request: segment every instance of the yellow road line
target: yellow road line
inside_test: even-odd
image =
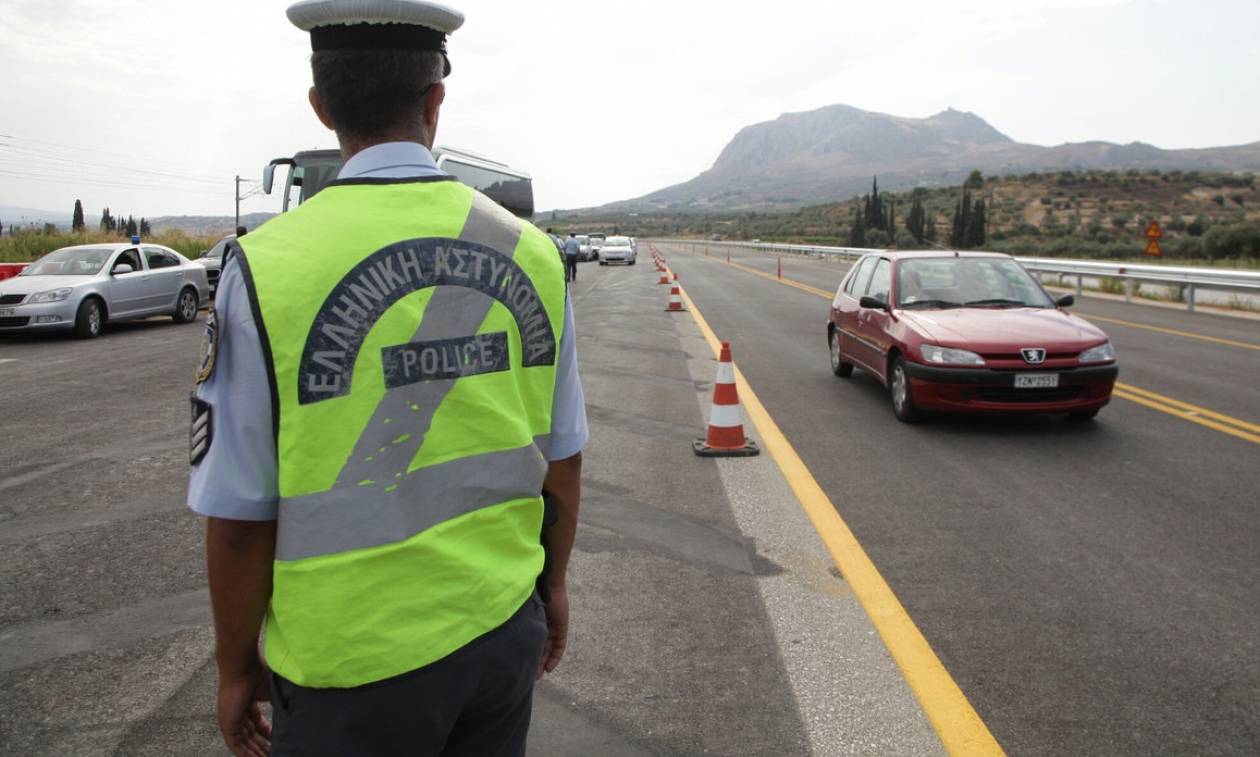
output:
[[[1003,750],[943,665],[825,493],[763,405],[736,364],[735,371],[737,387],[746,413],[758,431],[765,447],[778,465],[834,560],[873,623],[946,749],[952,755],[1004,755]],[[720,354],[720,342],[685,290],[680,288],[682,298],[716,357]]]
[[[1252,442],[1260,443],[1260,425],[1246,421],[1131,385],[1116,382],[1113,395],[1203,426]],[[773,281],[789,285],[831,300],[833,295],[824,291],[786,278],[781,280],[774,276],[740,264],[730,263],[730,265]],[[1174,332],[1153,327],[1146,327],[1141,324],[1132,325],[1186,336],[1230,343],[1234,346],[1253,347],[1243,342],[1234,342],[1183,332]]]
[[[731,261],[728,265],[779,283],[799,289],[803,291],[823,297],[829,300],[833,299],[833,293],[787,278],[779,279],[776,275],[770,274],[742,264]]]
[[[1160,403],[1135,394],[1131,394],[1121,389],[1116,389],[1112,395],[1147,407],[1253,443],[1260,444],[1260,435],[1249,433],[1219,422],[1195,415],[1192,411],[1183,410]]]
[[[1183,331],[1150,325],[1083,312],[1077,313],[1085,318],[1171,335],[1204,341],[1228,346],[1260,351],[1260,344],[1246,342],[1216,337],[1199,333]]]

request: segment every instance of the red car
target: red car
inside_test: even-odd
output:
[[[1073,419],[1092,419],[1109,401],[1118,372],[1115,353],[1104,331],[1063,309],[1075,303],[1070,295],[1055,300],[1010,256],[995,253],[928,251],[866,254],[846,275],[833,300],[827,328],[833,372],[847,378],[857,366],[877,377],[888,388],[897,418],[908,423],[925,411],[1004,413],[1066,413]]]

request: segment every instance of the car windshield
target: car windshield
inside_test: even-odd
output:
[[[100,272],[113,252],[111,248],[65,248],[47,254],[24,269],[20,275],[25,276],[54,275],[94,275]]]
[[[997,257],[952,257],[901,260],[897,266],[897,308],[941,309],[963,307],[1023,307],[1046,308],[1054,307],[1053,302],[1032,277],[1014,259]]]
[[[630,239],[623,237],[612,237],[607,239],[604,243],[605,246],[614,247],[630,247]]]
[[[588,244],[590,240],[589,236],[582,235],[578,235],[576,238],[580,244]]]
[[[203,257],[210,258],[223,258],[227,246],[230,241],[235,238],[235,234],[218,241],[210,250],[205,253]]]

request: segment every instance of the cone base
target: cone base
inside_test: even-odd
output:
[[[707,444],[706,439],[701,438],[693,441],[693,450],[696,455],[702,457],[748,457],[760,455],[760,450],[755,442],[749,439],[745,439],[744,446],[730,448],[712,447]]]
[[[668,307],[663,310],[666,312],[687,312],[684,307]]]

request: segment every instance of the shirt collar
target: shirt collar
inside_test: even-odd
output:
[[[338,175],[338,179],[362,178],[416,178],[430,176],[443,175],[442,171],[438,169],[431,153],[425,146],[415,142],[389,142],[379,144],[366,148],[352,156],[343,166]]]

